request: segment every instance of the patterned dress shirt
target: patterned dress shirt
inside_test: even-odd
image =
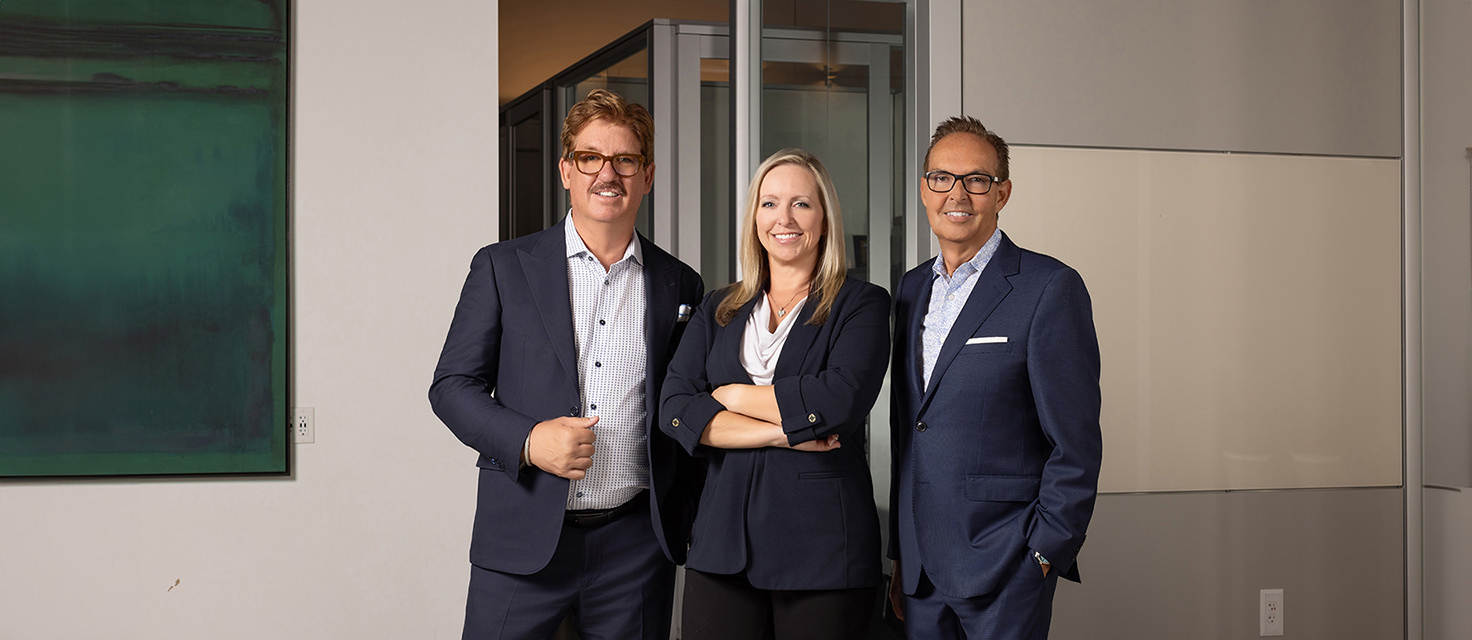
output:
[[[943,251],[934,261],[931,297],[923,323],[923,381],[927,391],[930,387],[930,379],[941,349],[951,328],[968,299],[978,280],[979,275],[989,262],[1000,245],[1001,231],[997,229],[971,260],[958,266],[953,274],[946,274]]]
[[[649,485],[650,468],[647,453],[647,409],[645,405],[646,348],[645,327],[646,294],[642,251],[636,236],[632,236],[623,257],[606,270],[583,242],[571,220],[566,226],[567,267],[576,342],[583,417],[597,416],[594,463],[583,480],[570,481],[567,510],[606,509],[620,506]]]

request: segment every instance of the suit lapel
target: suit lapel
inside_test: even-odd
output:
[[[636,240],[640,243],[644,260],[646,305],[645,313],[646,367],[646,405],[649,415],[653,415],[659,401],[655,390],[660,386],[655,378],[661,374],[655,369],[659,364],[667,361],[667,353],[678,310],[677,264],[641,235],[636,234]]]
[[[716,335],[712,348],[711,365],[715,371],[730,374],[732,379],[748,384],[755,383],[741,363],[742,343],[747,326],[757,302],[757,298],[753,298],[741,306],[732,318],[731,322],[725,327],[716,328]],[[712,300],[719,304],[720,297]]]
[[[962,347],[1013,288],[1007,280],[1017,273],[1021,252],[1004,234],[996,252],[981,273],[961,312],[952,326],[940,351],[930,378],[931,382],[926,389],[920,407],[921,412],[933,396],[937,384]],[[917,314],[923,318],[925,312],[923,307]]]
[[[924,394],[923,361],[923,336],[924,320],[932,291],[931,283],[933,276],[931,272],[935,257],[915,271],[910,311],[906,320],[906,335],[910,337],[907,347],[906,369],[904,375],[908,376],[910,383],[910,406],[918,409],[920,401]]]
[[[813,292],[810,291],[808,300],[804,303],[788,334],[778,358],[777,365],[774,370],[774,379],[797,376],[802,372],[802,366],[812,344],[822,327],[807,324],[813,314],[816,303]]]
[[[560,223],[542,234],[537,244],[529,251],[520,252],[519,258],[528,283],[531,295],[543,324],[547,329],[552,350],[566,371],[571,373],[575,382],[578,369],[576,362],[576,341],[573,327],[568,276],[564,225],[568,224],[566,216]]]

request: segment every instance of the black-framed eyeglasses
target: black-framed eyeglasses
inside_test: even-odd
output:
[[[953,190],[957,182],[961,183],[964,190],[969,193],[977,195],[983,195],[989,192],[993,185],[999,181],[997,177],[983,173],[973,173],[960,176],[944,171],[930,171],[924,175],[926,183],[929,189],[938,193],[948,193]]]
[[[616,174],[620,176],[629,177],[637,174],[645,164],[644,156],[640,154],[620,154],[608,156],[592,151],[574,151],[571,155],[571,160],[578,171],[588,175],[596,175],[600,173],[605,163],[611,163]]]

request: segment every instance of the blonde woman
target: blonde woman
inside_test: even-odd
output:
[[[774,154],[760,165],[750,188],[740,234],[742,280],[707,296],[691,321],[670,366],[662,394],[660,425],[690,453],[706,458],[708,467],[690,542],[681,630],[685,640],[787,638],[864,638],[880,579],[878,522],[866,457],[864,421],[878,395],[888,359],[890,298],[882,288],[847,277],[842,220],[832,180],[818,159],[806,151],[789,149]]]

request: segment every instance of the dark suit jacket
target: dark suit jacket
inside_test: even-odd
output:
[[[462,442],[479,452],[480,482],[471,548],[472,564],[506,573],[529,574],[541,570],[551,559],[561,532],[569,481],[530,466],[518,468],[523,444],[534,424],[560,416],[580,415],[581,399],[567,269],[564,220],[549,230],[484,247],[474,257],[428,394],[434,411]],[[639,235],[642,246],[647,304],[645,331],[647,347],[646,408],[652,424],[667,363],[686,323],[677,322],[678,306],[697,304],[703,292],[703,282],[693,270]],[[675,476],[693,461],[657,429],[651,429],[648,449],[651,472],[650,510],[659,542],[672,562],[681,563],[694,496],[685,496]]]
[[[904,591],[914,595],[921,569],[945,594],[969,598],[994,592],[1025,553],[1040,552],[1062,576],[1077,581],[1076,557],[1092,514],[1101,459],[1099,356],[1089,297],[1079,274],[1053,258],[1021,249],[1004,235],[999,248],[983,272],[941,348],[928,389],[922,388],[921,332],[931,293],[933,259],[906,273],[897,290],[892,412],[893,465],[891,557],[900,559]]]
[[[725,408],[709,394],[714,388],[731,383],[753,384],[739,360],[742,336],[755,301],[748,302],[725,328],[713,318],[726,290],[707,296],[680,345],[665,383],[659,424],[688,451],[708,457],[708,468],[686,567],[714,574],[744,573],[753,586],[774,591],[871,587],[879,583],[879,525],[866,455],[864,422],[881,388],[889,344],[889,296],[882,288],[850,278],[840,289],[827,321],[821,327],[807,324],[815,305],[804,304],[779,356],[773,384],[785,432],[793,445],[839,433],[841,448],[823,454],[776,448],[722,450],[699,445],[700,436],[714,415]]]

